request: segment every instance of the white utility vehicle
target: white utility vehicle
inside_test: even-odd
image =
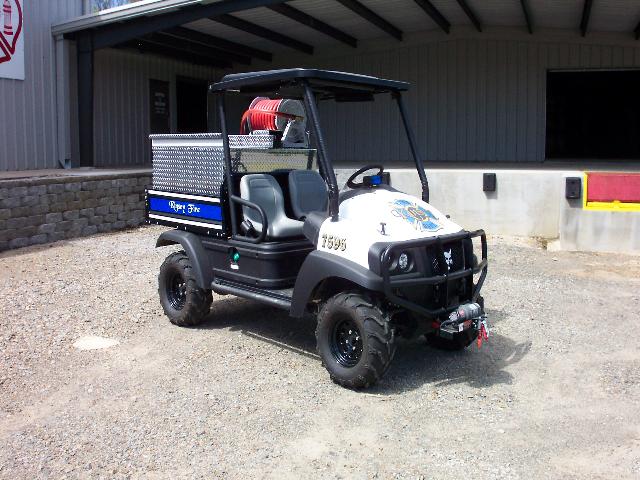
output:
[[[173,323],[184,327],[197,324],[209,316],[213,292],[247,298],[287,310],[293,318],[313,313],[317,318],[316,338],[318,352],[333,381],[349,388],[362,388],[374,384],[385,373],[395,353],[395,337],[424,334],[433,346],[448,349],[463,349],[477,339],[479,344],[487,335],[483,301],[480,292],[487,270],[487,249],[484,231],[466,231],[428,203],[429,191],[423,163],[418,153],[401,94],[410,87],[407,83],[347,73],[308,69],[290,69],[228,75],[210,86],[210,94],[217,97],[221,133],[182,135],[152,135],[153,187],[147,191],[147,221],[174,228],[160,235],[156,246],[180,244],[183,250],[168,256],[159,272],[159,296],[165,312]],[[343,102],[372,101],[378,94],[390,94],[398,106],[422,188],[422,199],[394,190],[382,165],[367,165],[352,174],[341,192],[321,129],[317,102],[328,100]],[[255,97],[241,119],[240,135],[229,135],[225,98],[231,94]],[[473,253],[475,240],[478,244],[480,259]]]

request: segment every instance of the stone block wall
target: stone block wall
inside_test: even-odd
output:
[[[151,184],[151,173],[125,173],[110,175],[79,175],[23,178],[17,179],[0,180],[0,251],[72,238],[138,226],[145,222],[144,201],[144,189]]]

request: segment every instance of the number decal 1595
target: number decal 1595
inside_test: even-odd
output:
[[[340,238],[332,235],[322,234],[322,247],[324,248],[345,251],[347,247],[346,238]]]

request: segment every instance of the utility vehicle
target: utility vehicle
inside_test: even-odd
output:
[[[167,257],[159,272],[159,297],[165,313],[174,324],[185,327],[197,324],[209,316],[213,292],[247,298],[287,310],[292,318],[310,314],[317,316],[317,350],[333,381],[348,388],[367,388],[382,377],[394,356],[397,336],[424,334],[434,347],[459,350],[486,336],[484,306],[480,291],[487,273],[487,249],[484,231],[466,231],[429,204],[428,182],[410,125],[402,94],[410,88],[407,83],[354,74],[311,69],[288,69],[227,75],[208,89],[216,98],[221,133],[182,135],[152,135],[153,183],[146,196],[148,222],[173,227],[159,236],[157,247],[180,243],[182,250]],[[381,94],[391,95],[397,105],[422,188],[421,200],[393,188],[382,164],[365,165],[353,173],[341,192],[321,127],[318,106],[319,101],[366,102]],[[255,96],[241,120],[240,135],[229,135],[226,106],[230,94]],[[481,258],[473,254],[475,242]]]

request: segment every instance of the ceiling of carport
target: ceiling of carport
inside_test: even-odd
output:
[[[386,37],[391,42],[398,42],[378,27],[359,16],[335,0],[293,0],[287,4],[360,40],[369,40]],[[317,47],[334,45],[349,48],[335,39],[288,18],[268,8],[263,7],[232,13],[237,17]],[[435,30],[440,28],[418,5],[414,0],[359,0],[368,8],[405,33]],[[594,0],[587,31],[632,32],[640,19],[640,2],[636,0]],[[528,0],[534,31],[538,28],[571,29],[578,32],[585,0]],[[510,26],[527,28],[520,0],[466,0],[483,27],[500,26]],[[218,36],[254,47],[275,51],[284,50],[284,46],[208,19],[203,19],[184,25],[200,32]],[[456,0],[430,0],[434,7],[451,23],[452,27],[473,25]]]

